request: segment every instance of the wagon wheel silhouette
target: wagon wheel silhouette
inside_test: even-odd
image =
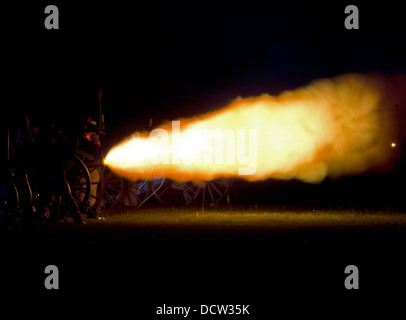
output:
[[[233,179],[229,178],[223,178],[199,182],[193,181],[179,182],[164,178],[162,174],[161,176],[155,176],[151,183],[151,189],[158,201],[164,204],[188,204],[195,202],[206,203],[204,202],[217,203],[229,192],[232,185]]]
[[[214,180],[195,182],[191,182],[186,185],[183,191],[184,193],[184,197],[192,201],[200,203],[217,203],[223,199],[229,192],[233,183],[233,179],[229,178],[219,178]]]
[[[113,172],[110,168],[106,166],[103,171],[103,184],[102,182],[103,188],[103,201],[105,208],[112,208],[122,203],[123,196],[125,185],[124,179]]]

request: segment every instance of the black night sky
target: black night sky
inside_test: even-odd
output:
[[[406,70],[404,34],[405,30],[399,5],[390,4],[380,5],[357,1],[360,12],[360,30],[346,30],[344,26],[346,2],[253,1],[156,1],[129,5],[124,2],[85,4],[81,2],[55,1],[60,11],[60,30],[48,30],[44,28],[46,2],[11,7],[4,11],[9,28],[4,29],[6,58],[3,60],[8,70],[2,77],[7,77],[7,108],[32,111],[46,110],[65,120],[72,121],[86,113],[98,115],[97,88],[103,87],[103,111],[106,117],[107,141],[113,143],[137,130],[146,129],[150,118],[154,118],[154,123],[202,113],[224,106],[237,96],[245,97],[264,93],[277,94],[286,89],[293,89],[317,78],[332,76],[347,72],[360,72],[379,71],[386,73],[401,72]]]
[[[68,132],[88,115],[98,120],[98,87],[103,89],[102,109],[105,115],[106,133],[103,144],[106,152],[115,144],[136,131],[149,130],[148,125],[152,117],[154,127],[165,121],[204,113],[223,107],[238,96],[247,97],[267,93],[276,95],[285,90],[297,88],[319,78],[331,77],[348,72],[380,72],[387,74],[406,72],[406,55],[405,28],[400,5],[388,2],[384,5],[361,1],[351,2],[359,7],[360,29],[348,30],[344,27],[346,1],[327,2],[273,1],[157,1],[133,4],[123,2],[88,4],[69,1],[53,2],[59,9],[60,30],[47,30],[44,26],[46,2],[30,3],[23,6],[7,5],[4,13],[8,27],[3,40],[6,56],[3,60],[6,67],[3,77],[5,81],[3,101],[6,113],[25,113],[49,117]],[[270,194],[283,202],[286,194],[277,181],[272,184],[265,182],[265,198]],[[303,186],[311,192],[324,192],[329,186]],[[367,193],[362,203],[369,203],[372,197]],[[256,188],[250,187],[255,199],[258,194]],[[350,189],[341,186],[340,192]],[[358,180],[369,186],[371,182]],[[245,192],[243,198],[250,199]]]

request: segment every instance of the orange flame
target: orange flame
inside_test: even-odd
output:
[[[151,177],[151,171],[163,170],[166,177],[176,180],[207,180],[223,176],[236,176],[252,181],[270,178],[287,179],[294,178],[313,183],[321,182],[327,176],[335,177],[343,175],[358,174],[387,164],[391,159],[391,144],[396,138],[395,108],[399,106],[396,95],[381,76],[347,74],[330,79],[318,80],[305,87],[292,91],[287,91],[276,97],[265,94],[261,96],[243,99],[239,98],[223,109],[200,117],[185,119],[165,124],[149,133],[136,133],[113,148],[107,155],[105,163],[119,174],[131,179]]]

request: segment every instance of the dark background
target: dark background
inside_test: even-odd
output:
[[[387,74],[406,72],[406,58],[405,26],[402,7],[394,2],[375,4],[365,1],[355,1],[360,13],[360,30],[347,30],[344,26],[346,1],[323,2],[305,1],[162,1],[127,3],[123,1],[86,3],[75,1],[56,1],[52,3],[59,8],[59,30],[47,30],[44,26],[46,2],[3,5],[3,45],[4,59],[2,110],[7,119],[25,113],[49,117],[60,124],[67,132],[72,131],[89,114],[98,121],[98,87],[103,89],[102,108],[105,115],[106,135],[103,142],[105,151],[135,131],[147,130],[151,117],[155,126],[164,121],[200,114],[223,107],[238,96],[246,97],[266,93],[276,95],[287,89],[294,89],[318,78],[333,76],[348,72],[380,72]],[[232,195],[234,202],[285,204],[331,207],[374,207],[378,209],[403,209],[403,189],[396,186],[404,181],[405,171],[402,162],[400,168],[387,175],[350,178],[326,182],[320,185],[308,185],[295,181],[268,181],[254,185],[241,182]],[[403,154],[402,145],[395,151]]]
[[[106,144],[110,146],[135,131],[147,129],[149,119],[153,117],[154,123],[207,112],[223,106],[238,95],[243,97],[265,93],[277,94],[286,89],[293,89],[317,78],[334,76],[342,73],[379,71],[385,73],[406,72],[406,53],[404,12],[401,4],[387,1],[373,4],[369,1],[326,1],[322,3],[310,1],[205,1],[100,2],[66,1],[38,1],[1,4],[2,38],[2,118],[8,120],[18,113],[47,114],[67,129],[89,113],[96,117],[98,110],[97,88],[103,87],[103,109],[106,119]],[[218,249],[209,229],[199,241],[201,247],[209,240],[208,250],[195,250],[190,240],[187,252],[167,251],[135,252],[130,241],[119,247],[76,241],[75,245],[65,240],[64,229],[50,238],[14,235],[6,239],[5,250],[1,255],[1,277],[11,301],[12,314],[26,313],[52,317],[59,314],[120,317],[121,313],[135,319],[150,318],[157,306],[166,303],[172,306],[229,303],[251,304],[255,319],[285,316],[318,315],[323,319],[337,313],[341,317],[379,314],[387,318],[390,311],[399,308],[396,289],[404,290],[404,265],[398,263],[403,254],[403,237],[392,239],[389,234],[376,232],[379,250],[361,241],[355,229],[353,238],[345,240],[346,234],[338,234],[336,246],[320,245],[279,246],[286,234],[265,248],[251,249],[264,241],[253,233],[246,248],[233,247],[230,251]],[[251,185],[244,184],[232,194],[233,200],[247,199],[251,205],[259,200],[275,204],[287,204],[313,208],[366,208],[392,209],[392,202],[403,207],[403,189],[394,187],[393,181],[404,183],[403,179],[393,179],[397,172],[389,176],[345,178],[337,185],[333,180],[317,185],[305,185],[295,181],[286,182],[274,181]],[[48,292],[42,287],[44,266],[55,263],[61,271],[61,291]],[[343,288],[344,268],[350,264],[358,265],[361,273],[361,290],[349,292]],[[360,30],[344,29],[344,8],[349,4],[357,5],[360,12]],[[49,3],[59,7],[60,30],[46,30],[44,9]],[[152,231],[143,240],[160,248],[161,242],[155,239]],[[372,193],[359,191],[368,184]],[[383,201],[381,190],[388,190]],[[55,238],[59,239],[57,243],[48,243]]]
[[[44,26],[46,1],[3,6],[3,17],[6,22],[3,34],[4,67],[8,70],[3,74],[7,98],[3,103],[5,108],[53,113],[68,124],[87,113],[97,116],[98,110],[97,88],[103,87],[103,109],[106,119],[106,143],[110,146],[135,131],[148,128],[149,119],[153,117],[155,126],[165,119],[169,120],[206,112],[224,106],[238,95],[243,97],[265,93],[277,94],[286,89],[293,89],[321,77],[329,77],[347,72],[380,71],[384,73],[403,72],[406,68],[405,30],[401,5],[388,2],[377,4],[360,1],[350,2],[358,6],[360,13],[360,30],[346,30],[344,26],[346,1],[338,1],[321,3],[310,1],[208,1],[149,1],[129,4],[123,1],[86,3],[75,1],[53,1],[59,8],[60,30],[46,30]]]

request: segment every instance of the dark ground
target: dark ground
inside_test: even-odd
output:
[[[113,316],[121,319],[124,315],[137,319],[162,318],[175,319],[177,316],[155,316],[157,306],[190,306],[197,309],[202,304],[249,304],[251,313],[246,319],[268,319],[281,314],[288,318],[307,315],[325,318],[334,315],[342,317],[378,314],[390,318],[389,314],[401,308],[402,291],[406,283],[404,253],[406,214],[398,211],[336,210],[316,210],[262,206],[222,206],[215,208],[189,207],[166,207],[150,204],[137,211],[130,209],[113,209],[103,211],[104,220],[88,219],[86,226],[62,222],[47,225],[42,232],[34,234],[11,234],[2,237],[2,290],[6,292],[15,312],[20,314],[30,307],[46,316],[61,312],[74,316]],[[60,276],[60,290],[49,290],[44,289],[44,268],[50,264],[58,265]],[[349,290],[344,289],[345,266],[355,264],[360,271],[360,290]],[[188,317],[199,318],[196,313]],[[200,319],[213,318],[206,315]]]

